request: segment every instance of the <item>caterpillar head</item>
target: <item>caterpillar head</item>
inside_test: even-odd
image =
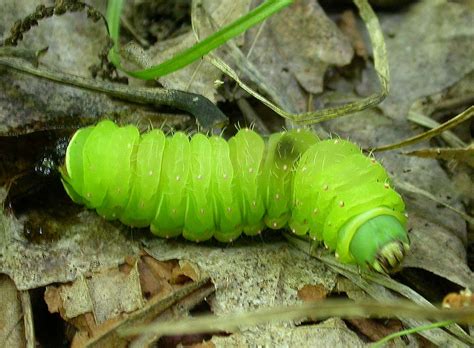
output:
[[[367,268],[382,273],[392,273],[398,270],[400,265],[409,249],[409,242],[404,225],[404,221],[392,215],[380,215],[369,218],[362,223],[355,229],[354,234],[349,247],[350,252],[356,263],[363,268]]]
[[[398,270],[400,265],[409,249],[409,244],[406,243],[399,240],[395,240],[383,246],[376,254],[375,258],[372,264],[367,264],[368,268],[372,269],[381,273],[392,273]]]

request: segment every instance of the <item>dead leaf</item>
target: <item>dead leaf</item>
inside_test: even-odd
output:
[[[435,1],[426,0],[417,2],[407,8],[403,16],[396,18],[392,16],[379,16],[384,29],[391,73],[391,92],[381,107],[386,114],[395,119],[405,120],[408,110],[414,101],[421,97],[430,95],[450,86],[474,69],[474,46],[472,42],[474,35],[474,12],[467,2]]]
[[[25,347],[27,343],[25,335],[25,332],[23,320],[23,312],[21,303],[19,293],[13,281],[7,275],[0,274],[0,292],[1,296],[0,307],[0,341],[4,347]]]
[[[217,346],[239,347],[256,346],[280,346],[303,347],[336,347],[341,346],[342,341],[344,346],[356,348],[361,348],[367,345],[350,329],[346,325],[341,319],[335,318],[331,318],[323,322],[315,325],[306,325],[292,328],[290,333],[285,325],[265,326],[260,326],[255,329],[242,332],[236,333],[227,337],[215,336],[210,340]]]
[[[143,294],[148,298],[157,296],[162,298],[170,294],[174,289],[170,283],[172,270],[176,262],[160,262],[147,255],[143,255],[138,265],[140,276],[140,282]]]
[[[45,291],[44,298],[46,303],[48,307],[48,311],[51,313],[59,313],[62,308],[63,310],[63,303],[61,299],[59,288],[58,288],[54,286],[47,286]]]
[[[366,60],[368,59],[369,55],[362,35],[358,28],[358,24],[355,14],[350,10],[345,10],[342,14],[338,22],[338,26],[341,30],[350,40],[353,48],[356,55]]]
[[[318,301],[322,300],[326,298],[328,293],[327,289],[325,287],[318,284],[314,285],[307,284],[298,290],[298,297],[302,300],[306,302],[311,301]]]
[[[165,87],[171,89],[175,89],[202,94],[214,103],[222,99],[217,91],[218,86],[215,82],[221,79],[222,72],[205,60],[199,60],[180,70],[168,75],[161,77],[158,81]],[[217,2],[205,0],[200,4],[205,10],[205,14],[210,14],[212,19],[210,24],[207,17],[201,16],[197,16],[195,26],[199,28],[198,36],[201,40],[210,35],[221,27],[230,23],[248,12],[249,8],[250,0],[236,2],[231,0],[226,0]],[[180,36],[163,41],[158,42],[146,51],[142,50],[138,47],[128,47],[128,52],[134,61],[140,64],[141,68],[147,68],[160,63],[174,56],[178,53],[194,45],[197,41],[195,33],[190,30]],[[242,37],[234,39],[241,42],[244,38]]]
[[[133,268],[129,274],[125,274],[117,269],[104,270],[103,272],[93,274],[87,278],[81,277],[71,284],[67,284],[56,287],[48,287],[45,293],[45,300],[48,305],[48,309],[52,312],[59,312],[65,320],[71,319],[87,313],[93,313],[96,323],[100,324],[123,313],[131,312],[142,307],[144,303],[138,278],[137,268]]]
[[[173,269],[173,278],[175,282],[180,283],[180,278],[184,277],[196,281],[200,280],[202,278],[201,273],[198,266],[195,264],[189,261],[185,260],[180,260],[179,263],[179,268],[177,268]]]
[[[297,0],[290,7],[271,17],[269,28],[271,32],[271,38],[275,41],[279,51],[286,65],[304,89],[311,93],[320,93],[323,89],[323,78],[326,70],[330,65],[343,66],[349,64],[353,56],[353,51],[349,41],[338,29],[335,23],[329,19],[317,2],[305,0]]]
[[[433,222],[421,218],[415,214],[411,214],[409,218],[410,235],[411,243],[410,251],[404,261],[404,267],[410,267],[421,268],[431,272],[449,280],[454,283],[466,288],[474,288],[474,274],[469,268],[466,263],[466,252],[462,241],[452,235],[446,233],[443,227]]]
[[[210,276],[216,288],[216,293],[210,302],[212,312],[218,315],[278,305],[289,305],[298,303],[297,291],[305,285],[310,284],[320,284],[327,289],[333,289],[335,282],[336,276],[321,264],[305,257],[302,253],[289,247],[283,243],[269,243],[238,241],[231,246],[224,248],[213,246],[158,239],[154,239],[147,244],[147,252],[158,260],[181,259],[188,259],[198,265],[200,272]]]
[[[431,148],[419,150],[403,153],[410,156],[415,156],[425,158],[430,158],[447,160],[451,160],[463,162],[474,168],[474,145],[471,145],[465,148]]]
[[[277,102],[284,109],[291,112],[299,112],[306,111],[306,94],[301,90],[301,86],[310,93],[320,93],[323,89],[323,77],[328,67],[332,65],[342,66],[347,64],[351,61],[353,54],[352,46],[346,36],[340,32],[335,23],[329,19],[317,2],[306,0],[297,0],[289,7],[272,17],[260,27],[250,29],[246,33],[246,40],[243,51],[249,53],[248,58],[264,79],[264,83],[273,89],[285,91]]]
[[[361,333],[369,338],[373,341],[378,341],[386,336],[399,331],[403,329],[403,326],[401,322],[397,320],[388,320],[383,323],[379,321],[372,319],[366,319],[362,318],[360,319],[347,319],[346,321],[356,327]]]

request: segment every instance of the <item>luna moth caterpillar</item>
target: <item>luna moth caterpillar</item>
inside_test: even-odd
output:
[[[255,131],[245,128],[227,141],[221,137],[196,134],[190,137],[180,131],[168,136],[157,128],[141,135],[137,128],[131,125],[120,127],[111,121],[105,120],[95,125],[78,130],[69,141],[64,162],[60,169],[64,189],[73,201],[95,210],[107,220],[117,219],[128,226],[143,227],[150,226],[151,232],[160,237],[168,238],[180,235],[189,240],[198,242],[214,238],[222,242],[231,242],[243,234],[256,235],[265,228],[280,229],[287,227],[296,235],[308,235],[312,240],[321,241],[344,263],[350,263],[381,272],[389,272],[398,267],[409,247],[404,203],[400,195],[392,188],[386,170],[373,158],[365,156],[357,145],[342,139],[319,140],[311,131],[304,129],[292,130],[271,135],[266,143]]]

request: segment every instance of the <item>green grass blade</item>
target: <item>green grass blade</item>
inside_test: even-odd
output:
[[[109,32],[109,34],[114,43],[114,46],[109,52],[108,58],[115,66],[120,67],[120,56],[118,52],[119,46],[120,19],[121,14],[123,5],[123,0],[109,0],[107,6],[106,18]]]
[[[446,326],[455,323],[451,320],[446,321],[438,322],[422,326],[412,328],[393,333],[370,345],[370,348],[380,348],[384,346],[389,341],[398,337],[415,333],[418,333],[422,331]]]
[[[173,57],[160,64],[147,69],[135,71],[127,71],[120,67],[120,62],[118,54],[118,37],[119,31],[120,15],[122,4],[122,0],[110,0],[108,4],[107,13],[107,19],[109,27],[110,35],[115,44],[109,55],[110,60],[119,68],[134,77],[146,80],[152,79],[169,74],[186,66],[199,59],[214,49],[220,46],[229,40],[239,35],[251,27],[261,22],[271,15],[289,5],[294,1],[290,0],[268,0],[245,15],[191,47],[177,54]]]

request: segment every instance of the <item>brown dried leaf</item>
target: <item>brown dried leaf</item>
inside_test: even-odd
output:
[[[138,266],[140,277],[140,282],[143,295],[148,298],[156,296],[162,298],[171,293],[173,289],[169,282],[171,275],[171,264],[168,262],[162,262],[154,260],[151,256],[143,256],[138,264]]]
[[[52,286],[47,286],[45,291],[44,298],[48,308],[49,313],[59,313],[62,309],[63,311],[63,303],[60,296],[60,292],[58,287]]]
[[[82,277],[70,284],[65,284],[58,287],[48,287],[45,293],[45,300],[51,313],[59,312],[64,319],[68,320],[87,313],[93,313],[95,320],[99,324],[117,316],[124,312],[131,312],[143,306],[143,300],[140,286],[138,278],[138,272],[136,268],[131,269],[129,273],[120,272],[118,268],[113,268],[92,275],[86,279]]]
[[[356,55],[364,59],[364,60],[368,59],[369,54],[367,49],[362,35],[358,27],[356,17],[352,10],[347,10],[342,13],[341,17],[338,22],[338,26],[343,33],[350,39],[353,48]]]
[[[24,323],[24,315],[25,315],[20,298],[20,295],[13,281],[6,275],[0,273],[0,292],[1,296],[0,307],[0,341],[2,346],[7,347],[24,347],[28,346]]]
[[[319,284],[311,285],[309,284],[304,286],[298,290],[298,298],[306,302],[313,301],[319,301],[324,299],[327,297],[328,291],[325,287]]]
[[[389,320],[384,323],[371,319],[366,319],[363,318],[359,319],[351,319],[345,320],[354,326],[363,334],[368,337],[373,341],[377,341],[381,339],[386,336],[399,331],[403,329],[402,323],[398,320]]]
[[[92,313],[85,313],[85,314],[71,320],[71,322],[78,330],[75,335],[72,342],[71,347],[86,347],[90,340],[96,337],[107,334],[109,332],[114,330],[123,318],[119,317],[112,318],[100,324],[97,324]],[[110,342],[110,346],[119,347],[123,345],[123,340],[117,337],[112,337]]]
[[[146,265],[156,276],[166,280],[170,280],[172,277],[172,272],[177,263],[174,261],[170,261],[162,262],[164,261],[159,261],[150,256],[142,256],[141,260],[145,266]]]
[[[179,262],[180,270],[181,274],[193,280],[194,281],[199,281],[202,277],[201,271],[197,265],[187,260],[180,260]]]
[[[71,344],[71,348],[81,348],[85,347],[87,342],[89,339],[89,335],[84,331],[78,331],[74,336],[72,341]]]

